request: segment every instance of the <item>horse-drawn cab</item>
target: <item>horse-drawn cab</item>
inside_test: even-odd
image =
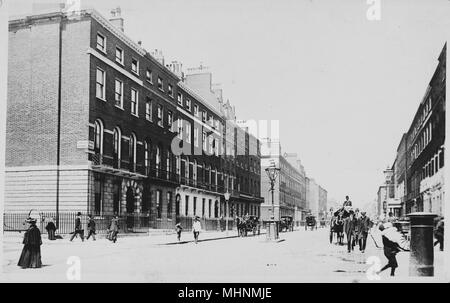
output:
[[[312,231],[315,227],[317,229],[316,223],[316,219],[315,216],[311,215],[308,215],[305,219],[306,223],[305,226],[305,230],[309,229],[307,228],[309,227]]]
[[[248,232],[252,232],[254,234],[252,235],[260,234],[260,226],[258,217],[254,216],[246,216],[243,218],[236,218],[237,227],[239,236],[247,236]]]
[[[289,216],[282,216],[280,221],[279,230],[279,231],[283,232],[284,231],[293,231],[294,226],[293,223],[293,217]]]

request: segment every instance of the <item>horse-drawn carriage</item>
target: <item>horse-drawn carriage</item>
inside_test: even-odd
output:
[[[294,230],[293,217],[289,216],[282,216],[280,221],[279,230],[279,231],[283,232],[284,231],[292,231]]]
[[[258,217],[254,216],[249,216],[247,217],[241,218],[237,217],[236,220],[236,224],[239,236],[243,237],[248,235],[248,231],[253,233],[253,235],[260,234],[260,225]]]
[[[305,230],[307,230],[309,226],[310,230],[317,229],[317,224],[315,216],[309,215],[305,218]]]

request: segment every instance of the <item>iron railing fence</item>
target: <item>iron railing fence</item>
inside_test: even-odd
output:
[[[172,219],[162,218],[158,218],[156,214],[132,213],[134,214],[123,214],[119,215],[119,233],[134,233],[147,232],[151,229],[173,229],[178,221],[185,231],[192,231],[193,217],[186,217],[182,216]],[[28,212],[12,212],[3,214],[4,231],[24,231],[29,227],[25,222],[28,216]],[[77,212],[60,212],[58,228],[55,234],[69,234],[73,232],[75,228],[75,220],[77,216]],[[200,218],[202,230],[209,231],[225,231],[226,225],[226,219],[212,218]],[[97,234],[106,234],[111,222],[113,215],[93,214],[93,218],[95,221]],[[46,233],[46,226],[49,218],[52,218],[54,223],[57,223],[56,217],[56,212],[40,212],[39,217],[36,224],[42,233]],[[88,213],[82,211],[81,219],[83,228],[87,234]],[[231,230],[235,229],[235,220],[229,217],[228,222],[228,229]]]
[[[127,233],[134,232],[148,232],[149,228],[151,228],[150,220],[150,216],[146,214],[124,214],[119,216],[119,232],[123,232]],[[29,213],[3,213],[4,224],[3,225],[4,231],[25,231],[28,227],[25,221]],[[59,212],[58,228],[55,234],[68,234],[73,232],[75,228],[75,220],[77,216],[77,212]],[[96,225],[96,234],[102,234],[106,233],[110,225],[113,215],[93,215]],[[40,211],[36,226],[40,229],[41,233],[46,232],[46,226],[49,218],[52,218],[55,224],[57,224],[57,219],[56,212],[41,212]],[[87,213],[82,212],[81,219],[83,228],[87,233],[88,227],[87,228],[88,219]]]

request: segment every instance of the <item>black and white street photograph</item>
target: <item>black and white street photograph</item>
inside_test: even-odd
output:
[[[446,74],[447,40],[450,35],[450,0],[441,0],[119,0],[0,0],[0,139],[1,283],[180,283],[179,298],[216,299],[243,297],[263,299],[271,298],[271,289],[225,289],[220,293],[192,288],[187,283],[367,283],[421,283],[450,282],[450,259],[444,223],[450,211],[445,192]]]

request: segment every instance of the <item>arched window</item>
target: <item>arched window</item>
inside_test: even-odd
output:
[[[101,120],[97,119],[95,122],[94,127],[94,149],[95,153],[102,154],[103,154],[103,133],[104,129],[103,124]]]
[[[145,140],[144,145],[144,163],[145,167],[146,175],[149,175],[150,173],[150,166],[151,162],[150,159],[151,149],[151,145],[150,140]]]
[[[119,127],[117,127],[114,129],[113,136],[113,155],[115,168],[120,168],[121,156],[121,131]]]
[[[136,157],[136,136],[133,132],[130,137],[129,146],[129,154],[130,170],[135,171]]]

